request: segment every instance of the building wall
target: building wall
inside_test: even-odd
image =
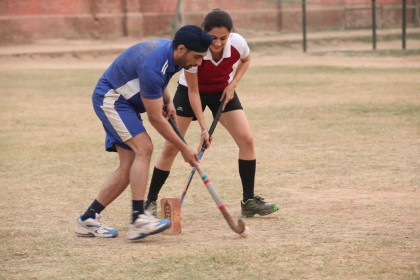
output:
[[[64,38],[71,39],[94,38],[112,38],[124,36],[142,37],[152,35],[171,34],[177,23],[174,16],[177,9],[177,0],[26,0],[0,0],[0,44],[28,43],[40,39]],[[183,23],[200,25],[206,13],[217,6],[231,13],[236,29],[245,29],[271,31],[286,31],[301,30],[301,4],[294,1],[266,0],[183,0]],[[307,0],[307,24],[309,30],[364,28],[371,26],[371,0]],[[378,27],[387,28],[401,23],[401,0],[377,0],[377,9]],[[407,19],[409,24],[417,24],[414,4],[418,8],[420,0],[407,0],[409,7]]]

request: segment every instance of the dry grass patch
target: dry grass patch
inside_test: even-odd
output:
[[[99,186],[116,165],[116,155],[103,152],[103,132],[91,106],[90,95],[102,69],[39,70],[0,70],[0,121],[1,125],[0,144],[0,238],[0,279],[101,279],[106,278],[129,279],[358,279],[416,279],[420,277],[419,170],[420,124],[419,69],[381,68],[303,67],[285,66],[271,67],[255,66],[245,77],[238,91],[254,132],[258,158],[257,193],[282,205],[281,211],[268,217],[259,217],[245,220],[251,229],[250,237],[242,240],[229,230],[206,190],[196,177],[187,195],[183,210],[183,233],[177,236],[161,235],[151,237],[137,244],[126,243],[123,236],[129,216],[130,195],[128,190],[104,212],[106,222],[122,231],[122,236],[111,240],[77,238],[72,231],[76,216],[96,196]],[[212,148],[206,152],[202,162],[233,216],[240,216],[241,183],[237,171],[237,147],[221,125],[216,131]],[[179,196],[184,188],[190,168],[178,158],[161,196]],[[162,138],[147,124],[155,146],[154,161],[162,146]],[[198,128],[195,123],[186,138],[191,143],[196,143]]]

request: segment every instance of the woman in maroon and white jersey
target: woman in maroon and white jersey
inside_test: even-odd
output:
[[[173,100],[177,115],[177,121],[180,131],[185,134],[192,120],[197,120],[201,129],[200,148],[205,141],[207,148],[210,144],[210,138],[204,118],[203,112],[207,106],[215,114],[221,102],[225,98],[220,119],[220,123],[226,128],[238,146],[239,150],[238,161],[240,178],[242,182],[243,196],[241,203],[242,216],[252,217],[256,214],[267,215],[279,210],[279,205],[265,202],[261,196],[254,196],[254,185],[256,169],[256,158],[253,137],[247,118],[235,90],[239,82],[246,72],[251,62],[250,50],[246,41],[241,35],[234,33],[232,19],[228,13],[219,9],[214,9],[204,18],[203,29],[213,37],[213,41],[201,65],[184,70],[181,74],[178,87]],[[163,150],[155,166],[146,204],[146,208],[152,212],[156,211],[156,201],[160,190],[168,176],[174,160],[178,152],[172,144],[166,141]],[[232,68],[237,64],[236,71]]]

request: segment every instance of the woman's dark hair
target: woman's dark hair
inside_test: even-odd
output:
[[[207,14],[202,25],[203,29],[207,32],[208,32],[214,28],[217,27],[219,28],[224,27],[230,32],[234,31],[233,30],[233,23],[231,18],[229,14],[226,12],[218,8],[216,8]]]

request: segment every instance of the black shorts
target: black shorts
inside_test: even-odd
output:
[[[188,96],[188,87],[178,84],[177,90],[174,97],[173,102],[178,116],[187,117],[193,117],[193,120],[197,120],[191,107]],[[222,95],[222,92],[215,92],[213,93],[200,93],[200,97],[202,106],[203,113],[207,105],[210,109],[214,117],[221,102],[219,101]],[[227,112],[235,110],[244,110],[240,101],[235,91],[234,97],[226,106],[223,112]]]

